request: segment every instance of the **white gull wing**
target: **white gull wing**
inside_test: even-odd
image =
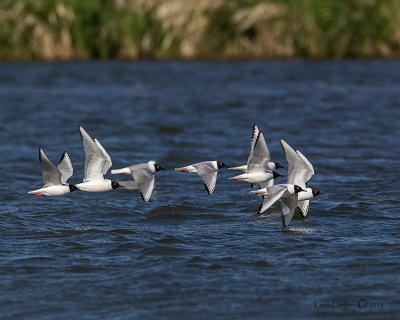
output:
[[[304,161],[295,150],[282,139],[279,139],[286,158],[289,165],[288,168],[288,179],[287,184],[295,184],[299,186],[304,189],[306,188],[306,177],[308,173],[308,169]]]
[[[286,197],[281,198],[282,204],[281,202],[281,207],[282,217],[283,227],[287,227],[291,220],[292,220],[295,210],[297,206],[298,198],[298,194],[294,194]]]
[[[61,185],[61,173],[48,158],[45,154],[41,148],[39,148],[39,160],[41,164],[43,172],[44,187],[59,185]]]
[[[61,173],[61,182],[62,184],[66,184],[67,180],[73,175],[73,167],[69,156],[67,152],[65,151],[64,151],[57,167],[58,169]]]
[[[281,198],[283,194],[287,191],[288,187],[286,184],[279,184],[271,187],[267,188],[267,192],[268,193],[264,194],[264,198],[262,204],[259,209],[258,213],[262,213],[272,206],[277,200]]]
[[[303,201],[298,201],[297,206],[303,218],[305,218],[307,216],[309,208],[309,200],[301,200]]]
[[[99,147],[86,131],[80,126],[78,126],[79,134],[80,132],[81,139],[85,154],[85,177],[83,182],[86,182],[95,180],[104,179],[103,175],[103,171],[105,166],[106,161],[107,161],[102,151]]]
[[[217,166],[216,161],[204,161],[206,162],[202,162],[194,164],[192,166],[196,168],[197,172],[201,178],[204,185],[209,195],[211,195],[214,191],[216,183],[217,177]]]
[[[151,171],[147,163],[140,163],[129,167],[131,173],[134,180],[137,185],[143,200],[144,201],[146,202],[150,200],[154,187],[154,176]]]
[[[247,172],[263,172],[265,171],[270,160],[270,153],[267,146],[263,135],[261,131],[259,131],[254,145],[254,149],[250,153],[248,158],[247,167]]]
[[[307,183],[311,178],[313,176],[315,172],[314,171],[313,166],[305,156],[298,150],[296,150],[296,152],[303,161],[305,166],[306,167],[308,171],[305,178],[305,182]]]
[[[112,163],[111,158],[104,148],[96,138],[94,138],[94,141],[98,147],[99,147],[103,154],[105,159],[105,161],[102,172],[104,176],[111,167],[112,167]]]

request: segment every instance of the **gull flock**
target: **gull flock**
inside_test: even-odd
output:
[[[283,230],[287,228],[297,208],[303,218],[307,216],[311,199],[321,194],[320,190],[308,186],[308,182],[314,174],[313,166],[309,161],[299,150],[295,150],[282,139],[279,139],[288,164],[287,184],[275,184],[275,179],[281,176],[276,170],[284,167],[278,163],[271,161],[270,153],[262,133],[254,123],[252,130],[251,147],[247,164],[228,168],[222,161],[205,161],[177,168],[174,170],[186,173],[198,173],[209,195],[213,194],[217,180],[217,171],[222,168],[239,171],[241,174],[228,178],[236,182],[248,182],[252,187],[258,187],[256,191],[250,191],[250,194],[261,195],[263,200],[258,210],[259,214],[263,213],[273,205],[276,201],[280,200]],[[39,147],[39,160],[42,167],[44,184],[42,188],[27,192],[36,196],[58,196],[65,195],[77,190],[89,192],[107,192],[119,188],[124,188],[128,190],[138,190],[142,198],[146,202],[150,200],[155,184],[154,174],[164,169],[153,160],[143,163],[134,164],[120,169],[111,170],[112,175],[131,175],[133,180],[118,181],[107,179],[104,176],[112,166],[112,161],[107,152],[97,139],[90,136],[81,125],[77,127],[80,135],[85,155],[85,161],[84,178],[81,184],[67,184],[68,179],[73,175],[73,167],[68,154],[64,151],[57,167],[49,160],[43,150]]]

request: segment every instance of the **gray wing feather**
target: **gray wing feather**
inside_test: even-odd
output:
[[[306,169],[305,178],[305,182],[307,183],[311,178],[314,174],[314,171],[313,166],[305,156],[298,150],[296,150],[296,152],[303,161],[304,165]]]
[[[216,183],[217,177],[217,170],[214,165],[212,160],[199,163],[193,164],[202,180],[203,183],[209,195],[211,195],[214,191]]]
[[[94,141],[95,143],[99,148],[101,150],[105,160],[102,171],[102,172],[104,176],[107,172],[112,166],[112,162],[111,158],[104,148],[96,138],[94,138]]]
[[[254,145],[254,149],[250,152],[248,159],[247,166],[247,172],[263,172],[266,170],[268,163],[270,160],[270,153],[266,144],[265,140],[261,131],[259,131],[258,134],[256,141]]]
[[[258,213],[262,213],[272,206],[285,192],[287,190],[287,186],[285,185],[275,185],[267,189],[267,193],[264,197],[262,204],[259,209]]]
[[[73,167],[69,156],[67,152],[65,151],[64,151],[57,167],[58,169],[61,173],[61,182],[62,184],[66,184],[67,180],[73,175]]]
[[[41,148],[39,148],[39,160],[41,164],[43,173],[44,187],[55,185],[61,185],[61,173],[51,162],[45,154]]]
[[[137,183],[133,181],[117,181],[119,185],[120,185],[126,189],[129,190],[138,190],[139,188]]]
[[[298,201],[297,206],[303,218],[305,218],[307,216],[309,208],[309,200],[301,200],[303,201]]]
[[[306,186],[306,181],[305,179],[308,171],[303,160],[293,148],[289,145],[282,139],[279,139],[286,158],[288,163],[288,179],[287,184],[294,184],[298,185],[304,189]]]
[[[99,147],[86,131],[80,125],[78,128],[80,135],[85,154],[85,177],[83,181],[85,182],[93,180],[102,179],[103,177],[103,170],[105,165],[106,159],[102,151]]]
[[[214,191],[216,184],[217,176],[217,172],[214,172],[214,173],[203,175],[201,177],[204,185],[209,195],[213,195],[212,194]]]
[[[283,198],[281,198],[281,207],[282,217],[283,227],[287,227],[291,220],[292,220],[296,207],[298,200],[298,196],[296,193],[295,195],[291,195]]]
[[[137,185],[143,200],[144,201],[146,202],[150,200],[154,187],[154,177],[146,163],[141,163],[143,164],[138,164],[130,167],[130,170],[134,180]]]

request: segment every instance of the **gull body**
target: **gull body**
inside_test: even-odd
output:
[[[280,168],[283,168],[279,163],[270,161],[270,162],[267,163],[266,171],[267,170],[273,171],[276,170]],[[230,167],[227,169],[232,170],[243,172],[247,171],[247,164],[245,165],[234,167]]]
[[[281,175],[275,171],[266,171],[264,172],[249,172],[232,177],[228,178],[234,180],[234,182],[242,182],[240,181],[248,182],[252,184],[262,184],[269,181],[274,179]]]
[[[42,196],[40,195],[49,196],[60,196],[68,194],[73,191],[78,189],[73,189],[68,185],[56,185],[52,186],[48,186],[35,190],[27,192],[36,196]]]

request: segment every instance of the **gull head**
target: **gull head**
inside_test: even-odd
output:
[[[318,189],[311,187],[313,197],[315,197],[322,194]]]
[[[220,169],[224,167],[227,167],[223,162],[219,161],[217,161],[217,165],[218,169]]]

